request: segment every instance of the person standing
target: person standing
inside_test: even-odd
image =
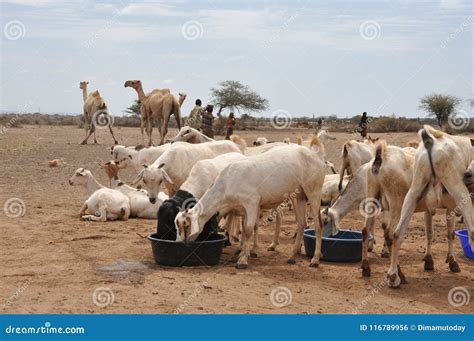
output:
[[[233,112],[230,112],[229,116],[227,119],[227,128],[225,140],[230,140],[230,136],[233,135],[234,125],[235,127],[236,121],[236,120]]]
[[[363,139],[365,139],[367,135],[367,132],[369,120],[366,112],[363,112],[363,113],[361,117],[358,129],[360,134]]]
[[[207,105],[205,110],[201,112],[201,130],[203,134],[210,138],[214,138],[213,125],[214,116],[213,115],[213,105]]]
[[[192,128],[199,130],[201,124],[200,119],[200,114],[202,110],[202,102],[200,99],[196,99],[195,103],[195,107],[191,110],[189,117],[187,121],[187,125]]]

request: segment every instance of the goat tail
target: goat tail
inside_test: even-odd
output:
[[[245,139],[238,135],[235,134],[230,136],[230,140],[236,144],[242,153],[244,153],[247,147],[247,143],[246,143]]]
[[[375,175],[379,174],[383,159],[383,154],[386,146],[387,145],[383,142],[377,144],[376,149],[374,161],[371,168],[372,173]]]
[[[428,157],[430,165],[431,170],[434,178],[436,181],[436,174],[434,168],[432,157],[432,150],[434,143],[435,139],[429,132],[427,126],[423,126],[425,127],[420,131],[421,138],[424,146],[428,153]]]

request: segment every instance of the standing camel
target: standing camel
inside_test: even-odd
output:
[[[80,81],[80,88],[83,92],[83,97],[84,103],[83,108],[84,122],[84,126],[86,131],[86,135],[85,139],[80,144],[87,144],[88,139],[93,132],[94,136],[94,143],[98,144],[95,131],[97,123],[101,126],[107,125],[114,140],[115,145],[119,143],[115,138],[112,128],[112,119],[108,110],[107,106],[105,102],[97,90],[88,94],[87,90],[88,81]]]
[[[143,130],[146,125],[146,131],[149,138],[148,145],[152,145],[152,132],[154,119],[157,119],[161,137],[160,144],[161,146],[164,142],[168,128],[169,117],[174,113],[179,129],[181,128],[181,116],[180,107],[186,98],[186,94],[179,94],[179,103],[171,93],[169,89],[156,89],[149,93],[145,94],[142,87],[141,81],[137,80],[129,80],[125,82],[124,87],[131,87],[135,89],[138,95],[138,100],[140,105],[141,121],[141,126],[142,140],[143,138]]]

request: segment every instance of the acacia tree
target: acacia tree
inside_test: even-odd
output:
[[[248,86],[243,84],[238,81],[227,80],[219,83],[219,87],[210,89],[211,93],[211,102],[217,107],[217,115],[219,116],[224,109],[236,110],[240,113],[242,111],[246,113],[262,111],[268,109],[268,100],[262,97]]]
[[[135,100],[133,104],[126,108],[125,111],[126,113],[134,115],[141,116],[140,107],[138,100]]]
[[[427,112],[429,116],[432,116],[436,118],[439,126],[442,128],[442,124],[445,123],[454,112],[457,106],[460,104],[461,100],[454,96],[450,95],[434,94],[426,95],[420,100],[420,108]]]

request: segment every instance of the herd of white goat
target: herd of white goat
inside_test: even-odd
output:
[[[378,203],[377,211],[364,214],[362,272],[363,276],[370,276],[368,253],[373,248],[374,222],[377,213],[381,214],[384,234],[383,257],[391,257],[388,278],[390,287],[398,287],[406,281],[401,269],[398,256],[407,226],[414,212],[424,212],[426,228],[425,270],[434,270],[431,246],[433,237],[432,218],[438,208],[445,209],[448,241],[447,263],[451,272],[460,272],[453,250],[455,218],[461,215],[469,231],[469,243],[474,247],[474,227],[472,219],[472,204],[470,192],[474,190],[472,179],[473,141],[468,137],[449,135],[426,125],[419,132],[420,141],[411,141],[407,147],[402,148],[371,139],[362,141],[351,140],[344,143],[341,155],[341,168],[338,173],[334,165],[326,159],[325,147],[334,137],[325,130],[307,140],[272,142],[260,136],[250,148],[240,136],[232,135],[231,140],[215,141],[186,125],[170,143],[146,148],[118,146],[111,148],[112,160],[101,165],[110,180],[110,187],[102,186],[87,169],[80,168],[75,171],[68,183],[85,187],[90,195],[81,208],[80,219],[92,221],[123,220],[130,218],[156,219],[160,205],[180,191],[190,193],[196,200],[192,206],[181,207],[174,220],[177,241],[192,241],[196,239],[209,219],[217,214],[223,222],[222,227],[233,241],[240,239],[240,250],[236,268],[247,268],[249,256],[256,252],[258,245],[258,226],[268,222],[270,217],[276,217],[275,237],[267,250],[275,250],[278,244],[282,209],[293,209],[296,221],[296,235],[289,263],[294,263],[296,256],[300,251],[303,234],[309,216],[313,217],[316,234],[316,250],[309,265],[318,268],[321,254],[321,239],[323,235],[337,233],[340,221],[352,210],[361,207],[362,214],[372,202]],[[137,175],[132,185],[142,182],[144,189],[129,186],[119,179],[118,171],[126,167],[132,168]]]

